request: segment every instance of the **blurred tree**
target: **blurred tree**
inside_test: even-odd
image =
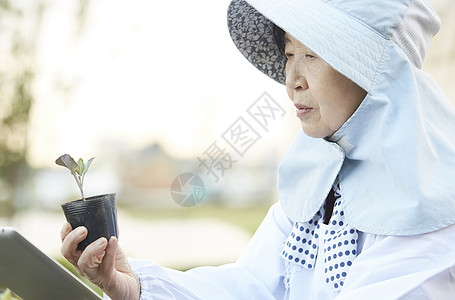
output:
[[[51,0],[26,1],[10,0],[0,0],[0,216],[10,217],[20,208],[29,204],[23,192],[26,187],[26,183],[31,171],[26,161],[27,147],[27,139],[30,115],[33,102],[33,83],[36,72],[36,49],[41,26],[46,7],[53,4]],[[78,36],[83,31],[89,5],[89,0],[75,0],[76,11],[75,16],[75,24]]]
[[[34,56],[36,40],[38,35],[44,6],[38,1],[33,7],[11,0],[0,0],[0,215],[11,216],[17,208],[18,194],[29,170],[25,159],[27,148],[27,131],[32,103],[32,85],[35,71]]]

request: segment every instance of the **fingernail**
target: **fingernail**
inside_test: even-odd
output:
[[[103,245],[105,242],[105,238],[101,238],[96,241],[96,245],[99,246]]]
[[[83,235],[85,232],[85,228],[83,227],[78,227],[76,230],[76,234],[79,235]]]

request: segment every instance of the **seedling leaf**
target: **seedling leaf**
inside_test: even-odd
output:
[[[77,161],[78,166],[76,171],[80,177],[81,176],[83,175],[84,167],[84,163],[82,159],[83,158],[79,158],[78,163]]]
[[[77,169],[78,165],[74,160],[69,154],[65,154],[61,156],[54,162],[59,165],[65,167],[70,170],[71,174],[72,173]]]
[[[65,154],[61,156],[54,162],[59,165],[69,169],[75,180],[80,190],[83,201],[85,199],[83,191],[83,183],[85,175],[94,158],[93,156],[85,165],[82,158],[79,158],[78,162],[76,163],[74,159],[68,154]]]
[[[93,157],[87,161],[83,170],[82,175],[86,175],[85,174],[88,170],[88,169],[90,166],[95,157]]]

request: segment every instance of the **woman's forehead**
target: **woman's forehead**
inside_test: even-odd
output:
[[[287,33],[285,33],[284,36],[284,45],[286,48],[286,45],[291,44],[294,46],[299,46],[304,48],[308,50],[310,50],[309,48],[300,42],[289,34]]]

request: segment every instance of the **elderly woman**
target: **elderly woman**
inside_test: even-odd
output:
[[[242,256],[235,263],[218,267],[201,267],[185,272],[166,269],[149,262],[126,259],[115,238],[101,239],[87,247],[82,253],[76,251],[76,245],[88,234],[84,228],[71,229],[67,223],[62,230],[62,253],[80,272],[102,288],[111,299],[417,299],[455,299],[455,191],[452,182],[455,177],[455,111],[434,81],[420,69],[431,39],[440,27],[439,18],[425,0],[247,0],[233,0],[228,11],[228,24],[232,39],[244,56],[258,69],[273,79],[285,85],[301,122],[302,130],[284,158],[279,171],[278,190],[280,201],[272,207]]]

